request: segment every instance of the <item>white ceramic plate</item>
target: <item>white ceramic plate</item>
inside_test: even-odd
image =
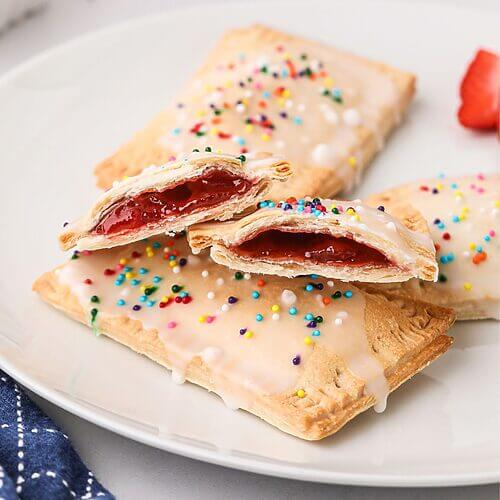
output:
[[[457,342],[449,353],[390,397],[387,411],[380,416],[369,410],[332,438],[310,444],[284,434],[247,413],[228,410],[217,397],[191,385],[175,386],[166,370],[75,323],[40,302],[29,289],[34,277],[62,261],[55,237],[63,221],[79,215],[96,194],[90,169],[166,104],[204,56],[206,49],[225,28],[261,21],[415,71],[419,77],[419,93],[408,119],[367,173],[357,196],[441,171],[452,174],[494,169],[496,138],[472,134],[460,128],[455,120],[456,90],[465,64],[479,45],[495,46],[495,16],[475,11],[423,4],[360,2],[307,2],[307,6],[291,3],[200,7],[136,21],[87,36],[39,56],[0,81],[0,163],[2,171],[0,271],[0,365],[29,388],[60,406],[102,426],[151,445],[194,458],[261,473],[317,481],[372,485],[452,485],[491,482],[499,479],[498,438],[499,393],[498,325],[493,322],[460,323],[452,329]]]

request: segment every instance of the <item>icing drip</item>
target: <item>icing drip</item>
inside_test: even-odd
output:
[[[141,321],[145,329],[157,331],[172,369],[174,382],[182,383],[191,364],[197,360],[211,369],[210,388],[223,397],[230,407],[250,408],[256,396],[268,395],[294,390],[303,368],[316,345],[342,356],[351,372],[366,383],[366,392],[383,402],[388,392],[382,366],[370,351],[364,327],[365,301],[363,294],[352,286],[311,277],[291,279],[272,277],[254,277],[216,265],[204,252],[192,260],[184,238],[173,239],[158,238],[108,250],[76,253],[74,258],[59,269],[58,280],[70,288],[86,312],[98,307],[96,323],[115,315]],[[343,320],[340,324],[335,324],[335,318]],[[98,297],[98,303],[92,301],[92,297]]]

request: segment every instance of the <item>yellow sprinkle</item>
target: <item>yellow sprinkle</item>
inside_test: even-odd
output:
[[[152,258],[154,256],[154,252],[147,252],[147,257]]]
[[[125,272],[125,276],[127,280],[129,280],[135,277],[135,273],[131,272],[127,272],[126,274]]]
[[[269,142],[270,136],[267,134],[262,134],[261,137],[262,140],[267,142],[268,140]]]
[[[348,164],[353,167],[356,166],[357,162],[357,160],[354,156],[350,156],[348,159]]]
[[[286,89],[282,92],[282,97],[287,98],[288,98],[292,95],[291,94],[290,90]]]
[[[469,282],[465,282],[463,286],[465,290],[470,291],[472,288],[472,284]]]
[[[140,288],[143,293],[148,287],[147,285],[146,285],[141,285],[141,286]]]
[[[249,101],[247,100],[249,99],[244,98],[246,99],[242,99],[242,103],[246,106],[248,106]]]
[[[298,391],[297,389],[296,395],[300,398],[304,398],[306,394],[304,390],[303,389],[299,389]]]
[[[218,134],[219,130],[218,128],[214,127],[213,126],[210,130],[210,134],[214,136]]]
[[[462,207],[461,211],[465,213],[468,213],[470,210],[471,209],[467,206],[463,206],[465,207]]]
[[[279,305],[275,304],[273,306],[272,304],[271,311],[274,312],[278,312],[280,309]]]
[[[207,92],[211,92],[213,90],[213,86],[212,86],[208,84],[206,85],[205,86],[205,91]]]
[[[475,250],[476,246],[476,244],[474,243],[470,243],[469,245],[469,249],[474,250]]]
[[[252,331],[247,331],[246,333],[245,331],[244,337],[248,339],[252,338],[253,336],[254,335]]]
[[[130,177],[128,175],[124,175],[126,176],[123,176],[122,180],[126,180]]]
[[[280,97],[277,101],[279,106],[282,107],[284,107],[286,100],[284,98]]]
[[[227,82],[226,80],[225,87],[228,88],[232,87],[233,83],[231,80],[228,80]]]
[[[436,188],[440,190],[444,189],[443,188],[443,184],[441,183],[437,183]]]
[[[200,323],[204,323],[206,320],[206,316],[204,315],[202,315],[198,317],[198,322]]]
[[[494,203],[494,207],[496,208],[500,208],[500,200],[496,200]]]
[[[222,154],[222,150],[221,149],[217,149],[216,152],[216,154]]]
[[[172,260],[173,261],[169,261],[169,266],[172,268],[176,266],[177,265],[176,261]]]
[[[311,345],[313,344],[313,340],[309,337],[305,337],[304,340],[303,339],[305,345]]]
[[[356,221],[360,221],[360,217],[359,214],[355,214],[353,217]]]
[[[247,124],[245,127],[245,130],[248,132],[252,132],[254,128],[255,127],[251,124]]]
[[[168,296],[162,296],[161,298],[161,302],[168,302],[169,298]]]
[[[333,79],[330,77],[326,77],[323,81],[324,86],[329,87],[331,87],[333,84]]]
[[[119,261],[120,264],[122,265],[126,265],[127,263],[127,259],[123,258],[122,257]]]
[[[147,253],[149,251],[152,251],[153,250],[151,246],[147,246],[146,249]]]
[[[201,117],[205,115],[207,113],[203,110],[198,110],[196,113],[197,118],[198,117]]]
[[[286,60],[287,59],[291,59],[292,57],[290,53],[287,52],[283,54],[283,58]]]
[[[355,212],[353,208],[348,208],[346,211],[347,214],[350,215],[354,215],[355,213]]]

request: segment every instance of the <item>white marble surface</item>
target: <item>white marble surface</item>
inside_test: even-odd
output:
[[[387,499],[497,499],[499,495],[498,485],[471,487],[431,489],[367,488],[316,484],[266,477],[216,466],[173,455],[132,441],[100,428],[68,413],[35,396],[37,403],[70,435],[77,450],[107,488],[121,499],[145,498],[150,499],[164,498],[187,499],[199,498],[208,499],[238,498],[243,499],[278,498]],[[158,12],[171,8],[202,3],[203,0],[50,0],[49,5],[36,14],[0,34],[0,76],[13,67],[41,51],[77,36],[129,18]],[[482,0],[483,8],[494,10],[498,5],[496,0]],[[464,0],[447,0],[451,3],[467,7],[471,2]]]

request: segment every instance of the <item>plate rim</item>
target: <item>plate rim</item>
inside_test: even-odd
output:
[[[0,352],[0,368],[23,386],[39,396],[74,415],[105,429],[130,439],[158,449],[193,459],[226,467],[269,476],[320,483],[360,486],[391,487],[437,487],[482,485],[500,482],[500,469],[482,472],[451,474],[416,474],[411,477],[399,474],[373,474],[350,472],[335,472],[318,469],[309,470],[295,464],[286,464],[276,460],[272,464],[262,460],[244,457],[209,449],[160,436],[154,436],[148,432],[130,427],[123,423],[114,421],[112,417],[93,411],[73,398],[52,388],[34,376],[19,369],[4,353]],[[228,5],[218,0],[206,6],[200,5],[179,6],[155,13],[129,18],[80,35],[46,49],[9,69],[4,75],[0,76],[0,92],[13,80],[50,59],[108,34],[127,30],[131,28],[152,23],[159,23],[177,12],[195,11],[201,8],[215,8]],[[422,7],[451,10],[482,12],[476,5],[434,4],[420,0],[408,3],[397,0],[375,0],[380,4],[393,4],[410,9]],[[230,4],[231,8],[249,6],[247,2],[237,1]],[[297,0],[279,0],[275,3],[301,3]],[[266,0],[256,0],[257,3],[266,3]]]

